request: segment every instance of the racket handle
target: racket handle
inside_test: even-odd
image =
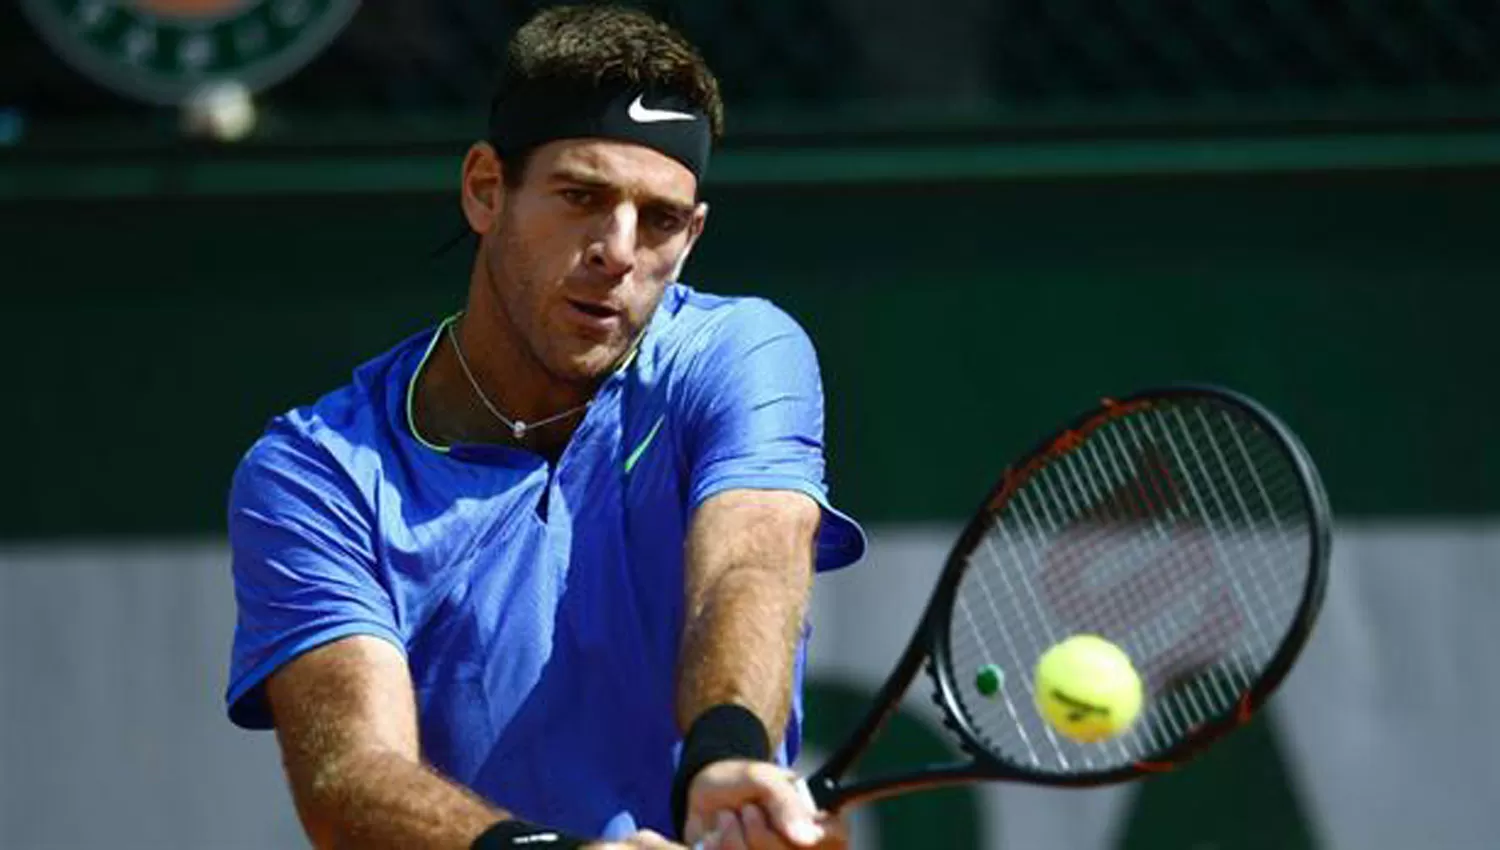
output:
[[[820,812],[835,813],[841,804],[836,782],[820,773],[812,776],[798,779],[796,784],[799,796],[813,808]]]

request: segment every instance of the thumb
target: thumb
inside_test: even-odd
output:
[[[813,847],[825,838],[825,830],[816,820],[817,812],[799,790],[797,777],[779,772],[765,784],[767,795],[761,804],[775,829],[792,842],[802,847]]]

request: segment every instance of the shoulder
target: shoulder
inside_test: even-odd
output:
[[[364,493],[348,454],[339,450],[339,443],[328,438],[327,432],[311,424],[305,411],[299,410],[278,417],[244,454],[236,467],[230,488],[230,523],[232,528],[248,519],[262,522],[298,518],[309,512],[325,512],[339,505],[347,513],[363,514],[356,506],[365,502]]]
[[[775,330],[795,329],[801,331],[800,325],[788,312],[768,299],[761,296],[725,295],[702,292],[678,283],[674,288],[677,292],[674,308],[675,320],[686,332],[743,331],[764,328]]]
[[[239,460],[232,483],[235,501],[278,494],[284,496],[338,493],[351,494],[370,490],[378,477],[383,458],[396,436],[391,420],[401,405],[400,375],[409,370],[406,363],[414,337],[356,368],[351,380],[311,403],[276,415]]]
[[[334,479],[351,471],[359,454],[358,447],[374,429],[372,405],[353,385],[340,388],[311,405],[294,409],[275,417],[242,457],[236,469],[235,480],[237,488],[247,485],[260,486],[279,480]]]
[[[667,315],[662,328],[661,343],[686,364],[690,362],[747,354],[763,344],[780,340],[811,348],[811,341],[801,324],[783,308],[763,297],[721,295],[702,292],[681,284],[675,284],[663,306]]]

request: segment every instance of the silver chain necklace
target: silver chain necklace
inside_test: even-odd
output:
[[[447,324],[447,333],[456,354],[460,366],[476,395],[486,409],[510,430],[516,440],[522,440],[529,431],[564,419],[587,409],[593,403],[591,399],[573,408],[535,422],[529,423],[518,419],[513,420],[499,411],[486,395],[475,378],[466,360],[455,331],[456,321]]]

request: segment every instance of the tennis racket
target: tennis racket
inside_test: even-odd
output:
[[[958,539],[905,653],[859,725],[822,768],[804,780],[805,790],[821,810],[833,811],[899,794],[966,782],[1001,780],[1048,786],[1091,786],[1125,781],[1172,769],[1251,718],[1286,676],[1308,638],[1323,599],[1330,546],[1330,509],[1313,463],[1292,432],[1265,408],[1242,395],[1215,387],[1176,387],[1102,402],[1007,468]],[[1078,743],[1060,736],[1035,708],[1032,679],[1037,658],[1049,647],[1079,632],[1101,635],[1125,650],[1144,680],[1145,703],[1136,722],[1121,735],[1098,743]],[[966,758],[884,776],[849,779],[852,767],[925,667],[948,730]],[[975,673],[984,668],[1001,672],[1001,690],[986,695]]]

